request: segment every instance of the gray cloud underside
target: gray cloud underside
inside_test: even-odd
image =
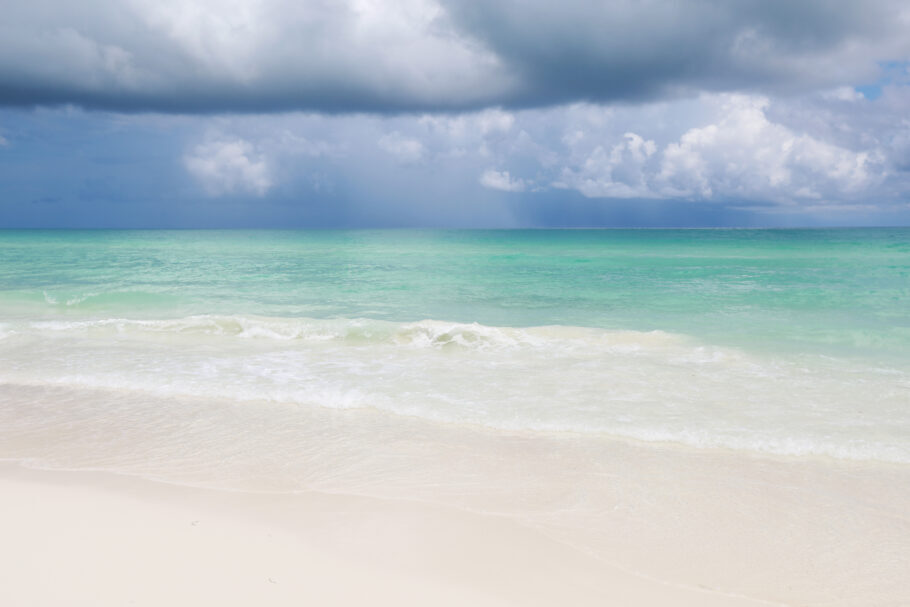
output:
[[[462,111],[490,106],[539,107],[576,101],[631,102],[689,95],[699,91],[796,92],[876,80],[879,62],[910,58],[909,13],[906,2],[889,0],[855,1],[699,0],[683,3],[670,0],[599,2],[408,0],[387,3],[365,0],[343,2],[275,0],[86,0],[77,3],[54,0],[35,0],[6,8],[0,27],[0,104],[10,106],[69,104],[116,111],[207,112],[263,112],[293,110],[332,112]]]

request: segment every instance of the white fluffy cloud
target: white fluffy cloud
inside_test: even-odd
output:
[[[668,145],[664,151],[660,170],[656,182],[665,184],[662,191],[672,196],[711,198],[716,195],[737,198],[783,200],[802,198],[840,197],[868,186],[876,178],[871,171],[875,153],[868,151],[852,151],[795,131],[783,125],[770,122],[765,112],[769,102],[766,98],[735,95],[727,97],[722,102],[720,120],[716,123],[688,130],[678,142]]]
[[[590,135],[577,131],[568,133],[563,139],[569,150],[568,160],[554,186],[575,189],[589,197],[620,198],[673,198],[728,201],[757,200],[789,204],[802,199],[844,200],[868,191],[883,180],[887,173],[882,152],[874,141],[858,149],[851,149],[800,131],[794,127],[772,121],[768,115],[769,99],[759,96],[735,95],[704,96],[702,103],[708,110],[707,123],[687,128],[678,138],[667,139],[662,146],[634,132],[626,132],[621,138],[607,134],[607,141],[590,148]]]
[[[803,209],[834,205],[845,209],[856,204],[898,205],[910,192],[910,122],[904,116],[904,96],[888,93],[875,101],[833,90],[807,98],[777,100],[757,95],[717,94],[686,100],[631,106],[610,107],[584,104],[514,112],[491,110],[457,115],[433,114],[418,116],[327,116],[311,114],[211,118],[225,136],[205,139],[187,156],[187,168],[213,193],[264,194],[272,184],[297,182],[297,187],[311,188],[309,175],[319,174],[319,184],[345,184],[376,196],[402,197],[404,192],[431,192],[434,205],[483,193],[488,197],[499,192],[542,198],[573,190],[593,200],[638,199],[700,201],[724,206]]]
[[[251,143],[239,138],[216,138],[197,145],[185,156],[184,161],[186,168],[202,185],[210,196],[221,196],[231,194],[251,194],[262,197],[273,186],[268,164],[264,158]]]
[[[650,189],[645,171],[647,162],[656,154],[656,143],[652,140],[646,140],[634,133],[626,132],[621,141],[611,146],[608,151],[603,145],[597,145],[578,167],[565,167],[558,181],[554,183],[555,187],[576,189],[588,197],[626,198],[647,197],[654,197],[655,193]],[[580,132],[575,132],[565,140],[570,144],[579,140]]]
[[[479,180],[480,184],[487,188],[510,192],[520,192],[526,190],[526,185],[524,180],[511,177],[509,171],[500,171],[489,169],[484,171]]]

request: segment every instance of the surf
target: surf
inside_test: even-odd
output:
[[[635,331],[559,325],[522,327],[495,326],[430,319],[407,323],[361,318],[290,318],[243,315],[195,315],[178,318],[140,319],[118,318],[6,322],[0,329],[1,384],[105,391],[159,398],[214,398],[253,407],[263,403],[345,410],[367,410],[447,424],[478,426],[494,430],[589,435],[786,455],[910,462],[910,449],[903,438],[910,432],[910,376],[904,368],[822,355],[753,352],[669,331]]]

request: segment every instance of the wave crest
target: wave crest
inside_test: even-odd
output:
[[[600,345],[630,352],[647,348],[674,346],[688,341],[684,336],[663,332],[614,331],[570,326],[550,326],[526,328],[500,327],[479,324],[427,320],[405,323],[366,319],[326,319],[262,317],[234,315],[197,315],[182,318],[145,320],[124,318],[69,321],[36,321],[28,323],[27,329],[39,332],[62,333],[136,335],[163,335],[213,337],[284,341],[378,343],[419,348],[481,350],[487,349],[552,347],[557,344],[583,346]]]

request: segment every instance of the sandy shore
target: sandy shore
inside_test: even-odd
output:
[[[566,434],[491,431],[363,410],[330,410],[261,403],[251,406],[219,401],[128,397],[98,391],[0,386],[0,528],[0,605],[393,605],[636,605],[864,607],[906,607],[910,587],[910,466],[808,457],[783,457]]]
[[[196,489],[101,473],[34,471],[10,464],[0,466],[0,572],[0,604],[13,606],[104,605],[656,605],[742,606],[768,604],[702,589],[666,584],[618,569],[501,517],[477,515],[426,504],[324,494],[271,495]]]

